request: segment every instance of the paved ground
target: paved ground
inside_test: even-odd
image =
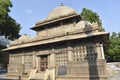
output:
[[[0,80],[17,80],[19,79],[14,79],[8,78],[6,77],[6,73],[0,73]]]
[[[115,73],[117,74],[111,74],[113,75],[109,76],[109,79],[107,80],[120,80],[120,73]]]
[[[115,73],[117,74],[111,74],[113,75],[109,76],[108,80],[120,80],[120,73]],[[0,73],[0,80],[20,80],[18,79],[14,79],[6,78],[6,74],[5,73],[3,74]]]

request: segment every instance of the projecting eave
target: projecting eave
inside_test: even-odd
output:
[[[35,42],[27,43],[19,45],[13,46],[7,48],[2,50],[3,51],[8,51],[17,49],[21,48],[30,47],[34,46],[47,44],[57,42],[70,40],[79,39],[90,37],[101,35],[109,35],[109,33],[107,32],[97,32],[95,33],[88,34],[86,35],[87,34],[80,35],[82,34],[78,34],[78,33],[73,35],[73,34],[59,37],[52,38],[43,40],[39,40]]]
[[[57,24],[58,24],[60,20],[61,21],[71,19],[71,21],[73,17],[74,18],[79,21],[79,20],[83,19],[79,16],[81,15],[75,14],[71,14],[73,15],[70,15],[62,17],[49,20],[45,20],[37,22],[34,27],[30,28],[31,29],[37,31],[37,29],[43,28],[45,25],[49,25],[48,28],[50,25]]]

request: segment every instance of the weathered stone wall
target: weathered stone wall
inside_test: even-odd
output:
[[[71,32],[74,28],[73,24],[67,24],[63,25],[60,25],[52,28],[48,28],[44,30],[42,30],[38,32],[37,33],[41,39],[46,38],[53,37],[66,35],[67,32]]]
[[[15,56],[11,55],[10,56],[8,68],[8,73],[14,73],[12,74],[16,73],[14,74],[20,74],[22,71],[23,65],[22,67],[22,63],[21,60],[22,62],[22,57],[21,56],[13,55]]]
[[[69,80],[67,79],[76,80],[107,80],[107,75],[108,77],[106,66],[106,62],[103,58],[101,54],[101,47],[99,43],[84,43],[80,44],[82,43],[77,44],[79,43],[75,44],[70,46],[72,47],[68,46],[67,50],[61,49],[57,49],[57,52],[61,54],[56,54],[56,80]],[[65,61],[66,57],[66,50],[68,54],[67,54],[67,62]],[[60,66],[62,67],[64,66],[64,70],[63,68],[60,72]],[[67,74],[65,71],[65,66],[67,70]],[[58,75],[60,74],[64,74],[65,75]],[[71,57],[68,57],[68,56],[71,55]],[[69,54],[69,50],[70,52],[70,54]],[[59,66],[58,64],[59,62]],[[66,63],[68,64],[65,64]],[[62,72],[63,70],[63,73]]]
[[[29,74],[32,68],[33,70],[33,56],[31,55],[26,55],[24,59],[25,60],[24,63],[24,69],[25,71],[23,72],[28,73],[29,71]]]
[[[108,77],[106,67],[105,60],[99,60],[97,61],[91,62],[87,61],[77,62],[70,62],[67,67],[67,75],[60,75],[58,76],[57,74],[56,79],[57,80],[107,80],[107,75]]]
[[[37,69],[39,73],[40,71],[41,73],[40,68],[40,57],[43,55],[48,55],[48,69],[56,69],[56,77],[59,79],[63,79],[57,77],[62,77],[66,76],[66,80],[67,79],[70,77],[82,77],[81,80],[83,79],[82,75],[86,76],[87,78],[91,74],[89,70],[89,69],[94,71],[91,72],[98,72],[97,73],[98,76],[100,76],[100,74],[105,74],[105,65],[103,60],[103,62],[98,61],[103,59],[101,53],[101,48],[100,43],[94,42],[92,42],[88,40],[87,44],[86,41],[82,41],[82,42],[78,40],[79,41],[75,41],[62,43],[51,45],[51,47],[46,46],[45,45],[43,49],[42,47],[33,48],[33,50],[28,51],[24,50],[20,50],[23,52],[11,54],[9,68],[9,73],[14,72],[12,73],[16,73],[16,69],[19,74],[26,73],[28,73],[29,74],[32,69]],[[58,68],[61,66],[66,66],[67,68],[67,74],[63,76],[58,75]],[[90,65],[93,64],[95,65]],[[99,71],[96,71],[97,70]],[[104,75],[103,76],[104,78]]]
[[[10,55],[10,56],[8,68],[8,73],[16,74],[29,73],[33,67],[32,53],[29,53],[29,52],[25,54],[23,53],[19,54],[21,53],[13,54]]]
[[[86,43],[88,44],[82,43],[83,44],[79,43],[80,44],[71,44],[71,48],[70,46],[61,48],[56,48],[55,51],[55,58],[56,66],[61,66],[68,65],[66,64],[70,61],[79,62],[87,60],[90,61],[95,61],[99,59],[102,59],[102,55],[101,57],[100,53],[101,55],[100,51],[101,50],[99,45],[98,47],[98,44],[92,43]]]

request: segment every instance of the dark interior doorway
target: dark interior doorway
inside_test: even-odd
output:
[[[48,55],[43,55],[41,56],[40,57],[40,69],[41,71],[45,71],[48,67]]]

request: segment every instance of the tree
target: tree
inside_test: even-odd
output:
[[[13,40],[19,37],[19,33],[20,29],[21,29],[20,24],[19,24],[9,15],[10,9],[12,6],[12,4],[10,0],[0,0],[0,50],[6,47],[9,42],[8,38],[12,40]],[[8,64],[7,60],[6,55],[9,55],[5,53],[6,54],[1,54],[1,50],[0,52],[0,63],[6,64],[5,63],[7,62]]]
[[[83,20],[90,21],[88,22],[94,23],[92,22],[97,22],[99,27],[104,31],[104,28],[102,27],[102,23],[100,19],[98,14],[95,12],[94,12],[91,10],[84,8],[83,7],[81,14],[80,14]]]
[[[120,32],[118,33],[113,32],[111,36],[110,37],[110,43],[109,48],[107,52],[106,57],[107,61],[120,61]]]
[[[10,40],[7,38],[4,37],[6,36],[0,36],[0,46],[7,47],[9,44]]]
[[[0,35],[4,35],[5,36],[10,38],[8,39],[13,39],[11,40],[18,38],[19,37],[19,33],[20,29],[21,29],[20,24],[19,24],[9,15],[10,9],[11,6],[12,8],[12,4],[10,0],[0,0]]]

